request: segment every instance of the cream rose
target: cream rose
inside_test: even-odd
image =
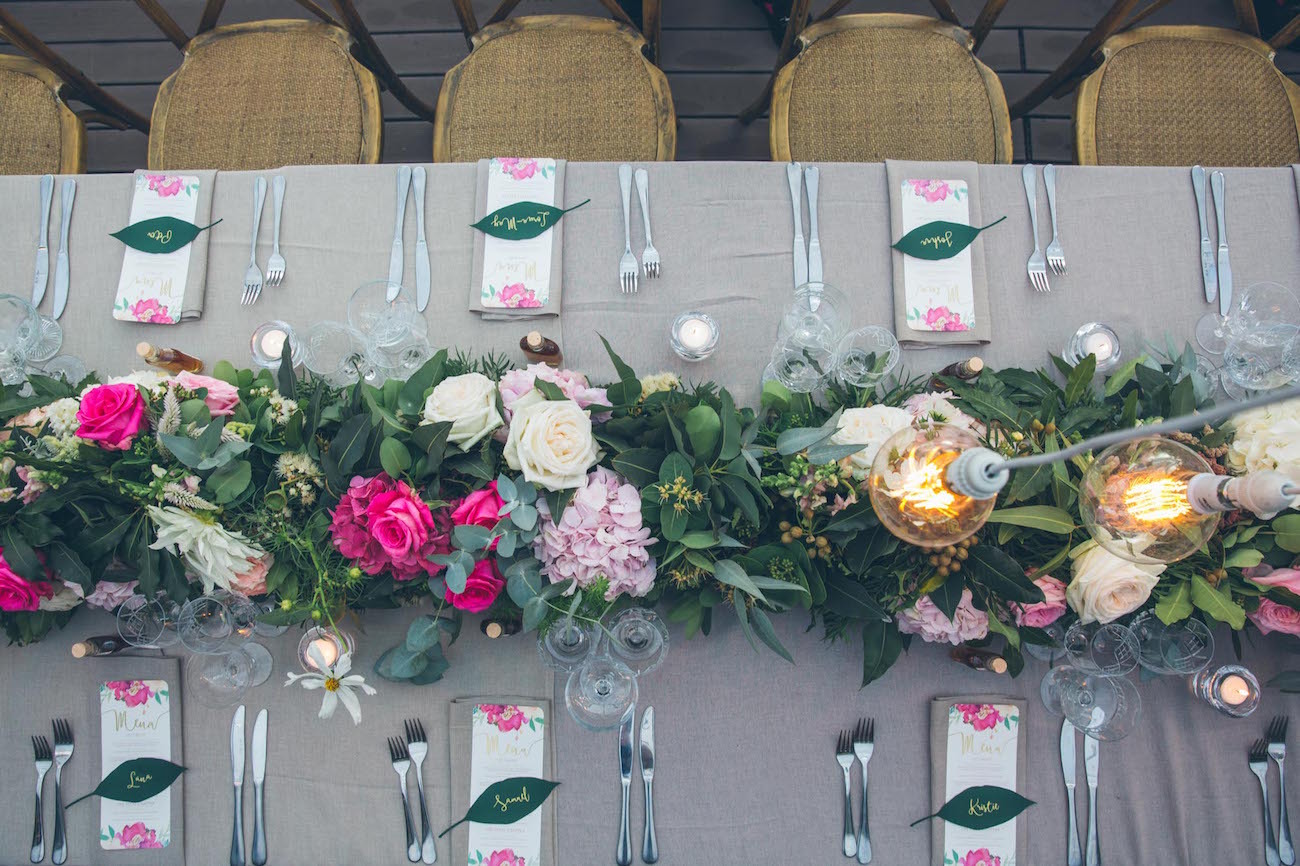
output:
[[[434,388],[425,403],[423,414],[425,423],[451,422],[452,426],[447,440],[467,450],[501,425],[503,421],[496,404],[497,389],[494,382],[479,372],[446,378]]]
[[[1226,459],[1228,467],[1236,474],[1262,470],[1276,470],[1295,479],[1300,479],[1300,400],[1294,400],[1241,413],[1232,418],[1234,433]],[[1300,507],[1300,496],[1292,501],[1292,507]]]
[[[1159,564],[1139,564],[1121,558],[1097,545],[1076,557],[1073,563],[1072,578],[1066,590],[1066,601],[1084,623],[1108,623],[1135,610],[1146,602],[1166,566]]]
[[[863,408],[852,408],[844,410],[839,419],[837,429],[829,441],[834,444],[843,445],[860,444],[865,447],[843,460],[846,468],[859,480],[864,479],[869,475],[872,464],[881,445],[894,434],[912,425],[912,415],[904,409],[879,405]]]
[[[525,479],[553,491],[579,487],[585,483],[588,470],[599,460],[589,413],[572,400],[533,402],[523,406],[516,402],[504,451],[505,460],[511,469],[523,472]]]

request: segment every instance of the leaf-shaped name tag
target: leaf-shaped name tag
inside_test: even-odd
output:
[[[519,202],[497,209],[471,226],[492,236],[508,240],[520,240],[534,238],[552,227],[563,215],[588,203],[590,198],[570,208],[563,209],[534,202]]]
[[[981,232],[1005,220],[1004,216],[986,226],[977,227],[946,221],[933,221],[913,229],[891,246],[896,249],[915,258],[937,260],[953,257],[969,246]]]
[[[105,777],[93,791],[68,803],[69,807],[82,800],[95,796],[123,802],[139,803],[167,789],[186,768],[166,760],[155,758],[139,758],[123,762]]]
[[[199,233],[211,228],[223,220],[219,219],[207,226],[200,227],[187,221],[168,216],[144,220],[127,226],[111,235],[131,247],[146,253],[162,254],[172,252],[181,248],[192,242]]]
[[[469,808],[465,816],[442,832],[439,837],[444,836],[461,823],[468,821],[484,824],[508,824],[516,822],[540,807],[551,792],[559,783],[531,777],[511,777],[488,786]]]
[[[985,830],[1009,821],[1034,803],[1011,790],[997,786],[972,786],[956,795],[936,813],[916,820],[910,826],[938,817],[955,824],[974,830]]]

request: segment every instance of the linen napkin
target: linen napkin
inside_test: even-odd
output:
[[[470,790],[474,714],[476,707],[516,708],[522,707],[540,707],[544,713],[544,731],[542,740],[544,755],[542,778],[555,781],[555,740],[551,700],[513,696],[488,696],[456,699],[449,704],[450,720],[449,726],[451,793],[451,812],[453,821],[462,818],[471,804]],[[537,866],[557,866],[556,837],[556,799],[560,794],[558,787],[533,814],[540,815],[541,831],[540,859]],[[450,833],[453,863],[476,862],[469,859],[470,822],[465,822]],[[487,863],[492,851],[481,851],[483,864]],[[503,736],[509,733],[510,722],[502,721]]]
[[[974,785],[998,785],[1024,794],[1028,735],[1024,726],[1025,700],[999,696],[980,695],[965,697],[942,697],[933,699],[931,706],[931,813],[937,812],[956,794]],[[936,866],[960,862],[971,851],[987,848],[992,856],[1006,862],[1014,855],[1014,863],[1026,863],[1028,824],[1023,813],[1012,821],[987,830],[975,831],[936,818],[931,821],[931,861]]]
[[[901,344],[916,348],[940,345],[988,343],[991,337],[984,249],[981,234],[964,250],[951,258],[932,261],[913,258],[891,249],[895,334]],[[979,227],[987,224],[980,207],[979,166],[972,162],[927,163],[886,160],[886,168],[890,202],[891,245],[912,229],[937,219]]]
[[[162,254],[145,253],[123,244],[123,264],[113,308],[113,317],[118,320],[154,324],[176,324],[181,321],[200,318],[203,312],[210,230],[200,232],[190,244],[173,252]],[[202,227],[209,226],[216,170],[170,173],[139,171],[135,173],[127,225],[158,216],[174,216]]]
[[[470,287],[469,310],[486,320],[531,319],[560,315],[561,307],[564,220],[560,219],[548,230],[534,238],[525,240],[504,240],[472,228],[474,239],[473,276]],[[564,180],[566,161],[542,158],[495,157],[478,161],[475,222],[504,206],[522,201],[564,207]]]
[[[74,754],[63,769],[63,794],[65,803],[93,790],[101,780],[101,684],[117,680],[165,680],[170,690],[171,761],[185,766],[182,744],[181,668],[177,659],[157,657],[90,658],[74,661],[67,654],[73,637],[65,633],[54,633],[41,646],[8,647],[0,671],[0,688],[5,696],[4,729],[8,735],[7,748],[0,750],[0,777],[10,781],[0,799],[0,838],[6,839],[7,853],[13,855],[18,840],[29,841],[32,830],[32,784],[35,778],[30,735],[44,735],[53,744],[52,718],[64,718],[70,723],[75,745]],[[185,863],[184,800],[185,773],[171,785],[171,836],[168,846],[161,848],[106,852],[101,848],[100,801],[95,797],[66,809],[69,864],[116,862],[152,866],[178,866]],[[46,858],[50,856],[53,834],[53,770],[44,784]]]

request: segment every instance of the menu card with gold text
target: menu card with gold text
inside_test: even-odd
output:
[[[149,757],[171,760],[172,752],[170,691],[166,680],[115,680],[101,683],[99,692],[101,724],[101,777],[106,776],[127,760]],[[127,803],[100,797],[100,846],[105,850],[164,848],[171,841],[171,788],[139,803]]]
[[[511,777],[544,778],[545,726],[548,722],[543,708],[537,706],[477,704],[473,708],[470,784],[469,798],[472,803],[489,785]],[[535,810],[513,824],[496,825],[470,822],[467,866],[506,864],[510,866],[534,866],[539,863],[542,845],[542,810]]]

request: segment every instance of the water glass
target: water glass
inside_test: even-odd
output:
[[[363,334],[376,346],[386,346],[395,343],[408,333],[416,320],[424,318],[418,312],[415,300],[405,288],[387,280],[377,280],[363,285],[354,291],[348,302],[347,308],[349,325]]]
[[[203,705],[213,709],[222,709],[239,702],[252,682],[252,660],[246,653],[237,651],[218,654],[196,654],[187,659],[185,667],[185,686],[187,690],[187,697],[191,695]]]
[[[116,616],[117,632],[124,642],[133,647],[157,647],[166,631],[166,611],[160,600],[147,598],[143,595],[133,595],[119,606]]]
[[[1119,623],[1102,624],[1077,622],[1067,630],[1063,644],[1071,665],[1085,671],[1121,677],[1137,667],[1140,651],[1138,639],[1131,629]]]
[[[1208,665],[1213,656],[1215,646],[1213,636],[1208,627],[1201,620],[1189,619],[1168,626],[1161,622],[1153,611],[1147,611],[1136,618],[1130,626],[1140,644],[1140,662],[1143,669],[1154,674],[1187,676],[1195,673]]]
[[[227,651],[232,645],[235,632],[235,619],[229,607],[219,599],[211,595],[189,600],[181,609],[179,621],[179,632],[182,645],[192,653],[203,655],[219,654]]]
[[[10,294],[2,294],[0,298],[0,345],[20,347],[26,355],[41,342],[42,330],[42,318],[34,307],[24,299]]]
[[[549,628],[539,634],[538,641],[539,655],[544,666],[557,672],[570,673],[578,669],[592,652],[595,641],[592,629],[574,619],[566,617],[553,622]]]
[[[46,375],[57,379],[61,378],[69,384],[76,385],[86,378],[88,371],[84,362],[77,356],[64,354],[55,356],[42,364],[42,372]]]
[[[778,327],[777,339],[791,338],[796,345],[825,347],[834,351],[843,335],[848,331],[851,314],[847,298],[842,292],[827,283],[806,283],[796,288],[793,301],[784,314]]]
[[[666,624],[652,609],[641,607],[633,607],[621,611],[610,621],[611,651],[615,658],[627,665],[638,676],[650,673],[661,665],[668,651],[669,636]]]
[[[593,731],[609,730],[617,727],[625,711],[635,704],[638,696],[637,677],[630,668],[610,655],[603,647],[569,675],[565,690],[565,704],[572,718],[583,728]]]
[[[273,666],[272,657],[266,648],[252,639],[257,632],[258,618],[263,610],[247,596],[228,590],[218,590],[213,596],[225,604],[228,610],[233,631],[232,642],[234,648],[248,655],[252,663],[251,684],[255,686],[264,683],[269,677]]]
[[[1052,641],[1052,645],[1044,645],[1022,641],[1022,649],[1032,657],[1052,664],[1064,655],[1064,641],[1066,630],[1059,620],[1041,628]]]
[[[803,343],[794,334],[778,339],[773,349],[771,360],[771,369],[777,380],[793,393],[810,393],[822,387],[834,369],[836,344]]]
[[[435,354],[427,336],[427,328],[420,329],[408,327],[407,332],[399,338],[385,345],[370,344],[370,355],[374,370],[374,384],[379,385],[389,379],[406,380],[423,366]]]
[[[1141,700],[1135,685],[1125,677],[1108,675],[1071,668],[1056,668],[1057,673],[1056,683],[1063,713],[1075,728],[1098,740],[1111,741],[1122,739],[1136,728],[1141,718]]]
[[[900,346],[893,333],[886,328],[875,326],[867,326],[850,332],[843,337],[838,345],[835,361],[835,377],[844,387],[873,388],[898,365]]]
[[[325,321],[313,324],[304,336],[303,345],[304,366],[332,386],[341,388],[354,384],[370,372],[366,340],[356,329],[338,322]]]
[[[1227,341],[1223,357],[1223,370],[1229,379],[1242,388],[1249,390],[1269,390],[1285,386],[1300,377],[1300,326],[1291,323],[1275,322],[1233,336]]]

